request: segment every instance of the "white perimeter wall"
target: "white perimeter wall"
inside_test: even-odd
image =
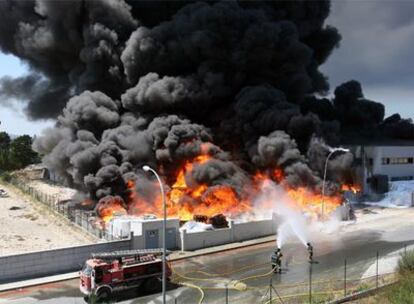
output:
[[[234,238],[234,242],[247,240],[257,238],[263,236],[271,235],[276,233],[275,224],[274,226],[272,220],[264,220],[260,221],[249,222],[243,223],[233,224],[233,234]]]
[[[131,239],[118,241],[72,247],[50,250],[34,252],[16,255],[4,256],[0,257],[0,283],[10,282],[38,277],[42,277],[51,275],[77,271],[81,269],[85,261],[90,257],[91,253],[121,250],[127,250],[131,249]]]
[[[234,223],[230,220],[230,228],[216,229],[217,230],[199,232],[189,233],[185,230],[181,231],[180,236],[180,240],[181,250],[185,251],[220,245],[234,242],[238,242],[247,240],[276,234],[276,222],[274,218],[270,220],[265,220],[242,223]]]

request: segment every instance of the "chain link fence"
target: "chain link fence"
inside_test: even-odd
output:
[[[100,227],[93,222],[96,220],[96,213],[93,211],[87,211],[78,209],[70,205],[62,203],[59,199],[57,195],[50,195],[40,191],[21,180],[12,177],[8,182],[20,190],[52,211],[64,217],[87,232],[95,237],[109,241],[117,240],[119,239],[115,237],[106,230]]]

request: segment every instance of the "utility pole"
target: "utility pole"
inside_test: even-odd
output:
[[[347,261],[345,258],[344,263],[344,298],[346,295],[346,284],[347,268]]]
[[[147,172],[149,171],[153,173],[157,179],[158,183],[159,183],[163,204],[163,232],[162,245],[163,249],[162,262],[162,303],[166,304],[166,219],[167,215],[166,208],[166,201],[165,194],[163,186],[161,179],[155,170],[150,167],[146,165],[144,167],[143,165],[143,170]]]
[[[343,152],[345,153],[350,151],[351,150],[339,147],[337,148],[330,148],[330,152],[327,157],[325,162],[324,171],[323,181],[322,188],[322,194],[321,219],[323,222],[324,214],[324,205],[325,187],[326,177],[327,171],[328,161],[331,156],[336,152]]]
[[[309,304],[313,303],[312,302],[312,261],[309,261]]]

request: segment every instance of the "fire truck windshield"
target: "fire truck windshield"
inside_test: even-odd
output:
[[[86,276],[90,276],[92,272],[92,267],[86,264],[85,264],[82,270],[82,273]]]

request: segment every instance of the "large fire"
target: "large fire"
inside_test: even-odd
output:
[[[126,210],[124,206],[124,202],[122,198],[118,196],[113,196],[115,197],[110,196],[100,201],[100,204],[98,205],[97,212],[100,216],[104,222],[107,222],[116,215],[123,215],[127,214]]]
[[[313,218],[320,218],[321,213],[328,215],[334,211],[343,201],[342,195],[339,191],[336,195],[322,197],[322,195],[305,187],[291,188],[284,181],[284,172],[279,168],[262,172],[257,172],[253,177],[248,189],[243,189],[243,195],[239,194],[234,188],[228,185],[218,185],[210,186],[206,184],[188,184],[186,178],[194,168],[208,162],[213,158],[207,153],[208,147],[203,146],[200,155],[191,160],[186,161],[176,174],[175,181],[168,189],[166,196],[167,213],[169,217],[177,217],[184,221],[192,220],[196,214],[211,217],[220,213],[230,217],[236,217],[250,214],[256,207],[266,210],[272,210],[277,202],[273,201],[261,201],[260,206],[256,206],[255,198],[260,195],[261,189],[267,184],[277,184],[283,189],[284,195],[288,200],[291,207],[307,214]],[[136,191],[136,181],[131,180],[127,182],[128,193],[125,204],[119,197],[114,197],[108,202],[98,204],[98,213],[104,222],[108,222],[115,214],[123,214],[138,215],[153,214],[157,216],[162,216],[163,205],[162,198],[157,185],[153,184],[157,192],[151,200],[146,199]],[[359,187],[355,185],[344,184],[341,188],[342,191],[359,191]]]

